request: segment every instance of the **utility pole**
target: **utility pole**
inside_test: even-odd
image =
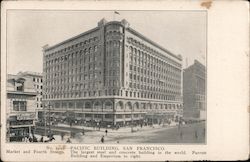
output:
[[[44,121],[45,119],[44,124],[45,124],[44,127],[44,132],[45,130],[44,134],[46,137],[47,133],[46,129],[47,125],[47,121],[46,117],[47,119],[46,110],[46,105],[44,103]]]
[[[45,132],[45,136],[47,136],[47,113],[46,108],[48,108],[49,116],[48,122],[49,126],[49,132],[51,132],[50,119],[50,109],[51,105],[49,103],[48,105],[44,105],[44,109],[45,119],[45,129],[44,127]]]
[[[131,132],[133,132],[133,107],[131,107]]]
[[[50,110],[51,106],[50,104],[48,105],[49,111],[49,131],[51,134],[51,121],[50,114],[51,108]]]

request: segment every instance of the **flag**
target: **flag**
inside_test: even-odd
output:
[[[114,11],[115,14],[119,14],[120,16],[120,13],[116,11]]]

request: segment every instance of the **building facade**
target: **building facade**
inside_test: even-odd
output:
[[[193,65],[189,66],[188,68],[184,69],[183,78],[183,95],[184,113],[184,117],[189,118],[206,119],[206,67],[202,64],[199,61],[195,60]]]
[[[64,122],[69,114],[78,122],[91,123],[100,123],[106,125],[123,125],[146,122],[160,122],[159,119],[176,119],[182,117],[182,58],[173,54],[131,28],[126,20],[108,22],[103,18],[95,28],[53,46],[44,45],[43,52],[43,65],[44,83],[43,94],[45,104],[49,105],[50,110],[56,121]]]
[[[17,75],[27,78],[31,78],[33,82],[34,88],[37,93],[36,100],[36,113],[37,119],[39,119],[43,118],[43,111],[42,96],[43,82],[42,77],[42,73],[27,71],[23,72],[19,72]]]
[[[7,82],[7,140],[10,141],[21,141],[27,136],[32,133],[34,126],[36,118],[36,96],[37,94],[34,88],[33,84],[32,79],[15,75],[8,75]]]

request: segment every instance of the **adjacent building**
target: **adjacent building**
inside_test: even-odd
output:
[[[189,66],[188,68],[184,69],[183,78],[183,95],[184,113],[184,117],[187,118],[206,119],[206,67],[202,64],[199,61],[195,60],[193,65]]]
[[[36,99],[36,115],[37,119],[39,119],[43,118],[43,111],[42,96],[43,82],[42,77],[42,73],[27,71],[23,72],[19,72],[17,75],[27,78],[28,78],[32,79],[34,87],[35,90],[37,94]]]
[[[17,75],[10,75],[10,73],[7,77],[7,132],[7,140],[10,141],[21,141],[23,140],[25,136],[27,136],[32,133],[34,126],[36,118],[36,99],[37,93],[34,88],[32,79],[28,77],[24,77]]]
[[[43,91],[43,100],[47,108],[51,112],[54,119],[59,122],[63,122],[67,121],[67,117],[71,116],[77,124],[80,122],[104,125],[123,125],[146,122],[161,122],[160,119],[169,119],[173,120],[178,119],[182,116],[182,57],[174,54],[141,34],[130,27],[129,23],[125,20],[108,22],[103,18],[98,24],[98,26],[90,30],[52,46],[44,45],[43,52],[43,76],[44,80]]]

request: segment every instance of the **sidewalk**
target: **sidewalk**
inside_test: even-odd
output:
[[[131,126],[127,127],[121,127],[118,129],[107,128],[108,133],[125,133],[132,132],[133,129],[133,132],[144,131],[152,130],[155,129],[159,129],[169,127],[169,128],[177,126],[176,125],[176,123],[171,124],[173,125],[160,125],[156,124],[152,126],[147,126],[139,127],[141,126],[134,127],[132,128]],[[79,131],[82,131],[84,129],[86,131],[104,132],[105,132],[106,128],[100,128],[100,129],[98,128],[82,126],[78,126],[74,125],[70,127],[69,125],[65,124],[58,124],[57,126],[61,127],[70,128],[79,129]]]
[[[70,138],[71,143],[76,143],[95,144],[103,144],[101,143],[101,139],[104,135],[104,143],[115,144],[119,143],[121,144],[125,143],[126,144],[131,144],[135,143],[135,141],[140,144],[140,140],[145,140],[145,135],[146,133],[148,137],[149,135],[154,133],[161,129],[169,129],[173,127],[164,127],[160,126],[156,127],[156,125],[154,128],[150,127],[145,127],[139,130],[132,133],[130,128],[124,128],[121,130],[108,130],[107,136],[105,132],[106,129],[102,129],[99,131],[93,131],[85,132],[85,134],[80,133],[76,133],[75,137],[71,138],[69,135],[65,135],[63,140],[61,140],[61,136],[59,135],[54,135],[55,140],[54,140],[48,143],[66,143],[67,139]],[[41,137],[40,135],[36,135],[36,136],[39,140]],[[48,137],[44,137],[45,141]]]

